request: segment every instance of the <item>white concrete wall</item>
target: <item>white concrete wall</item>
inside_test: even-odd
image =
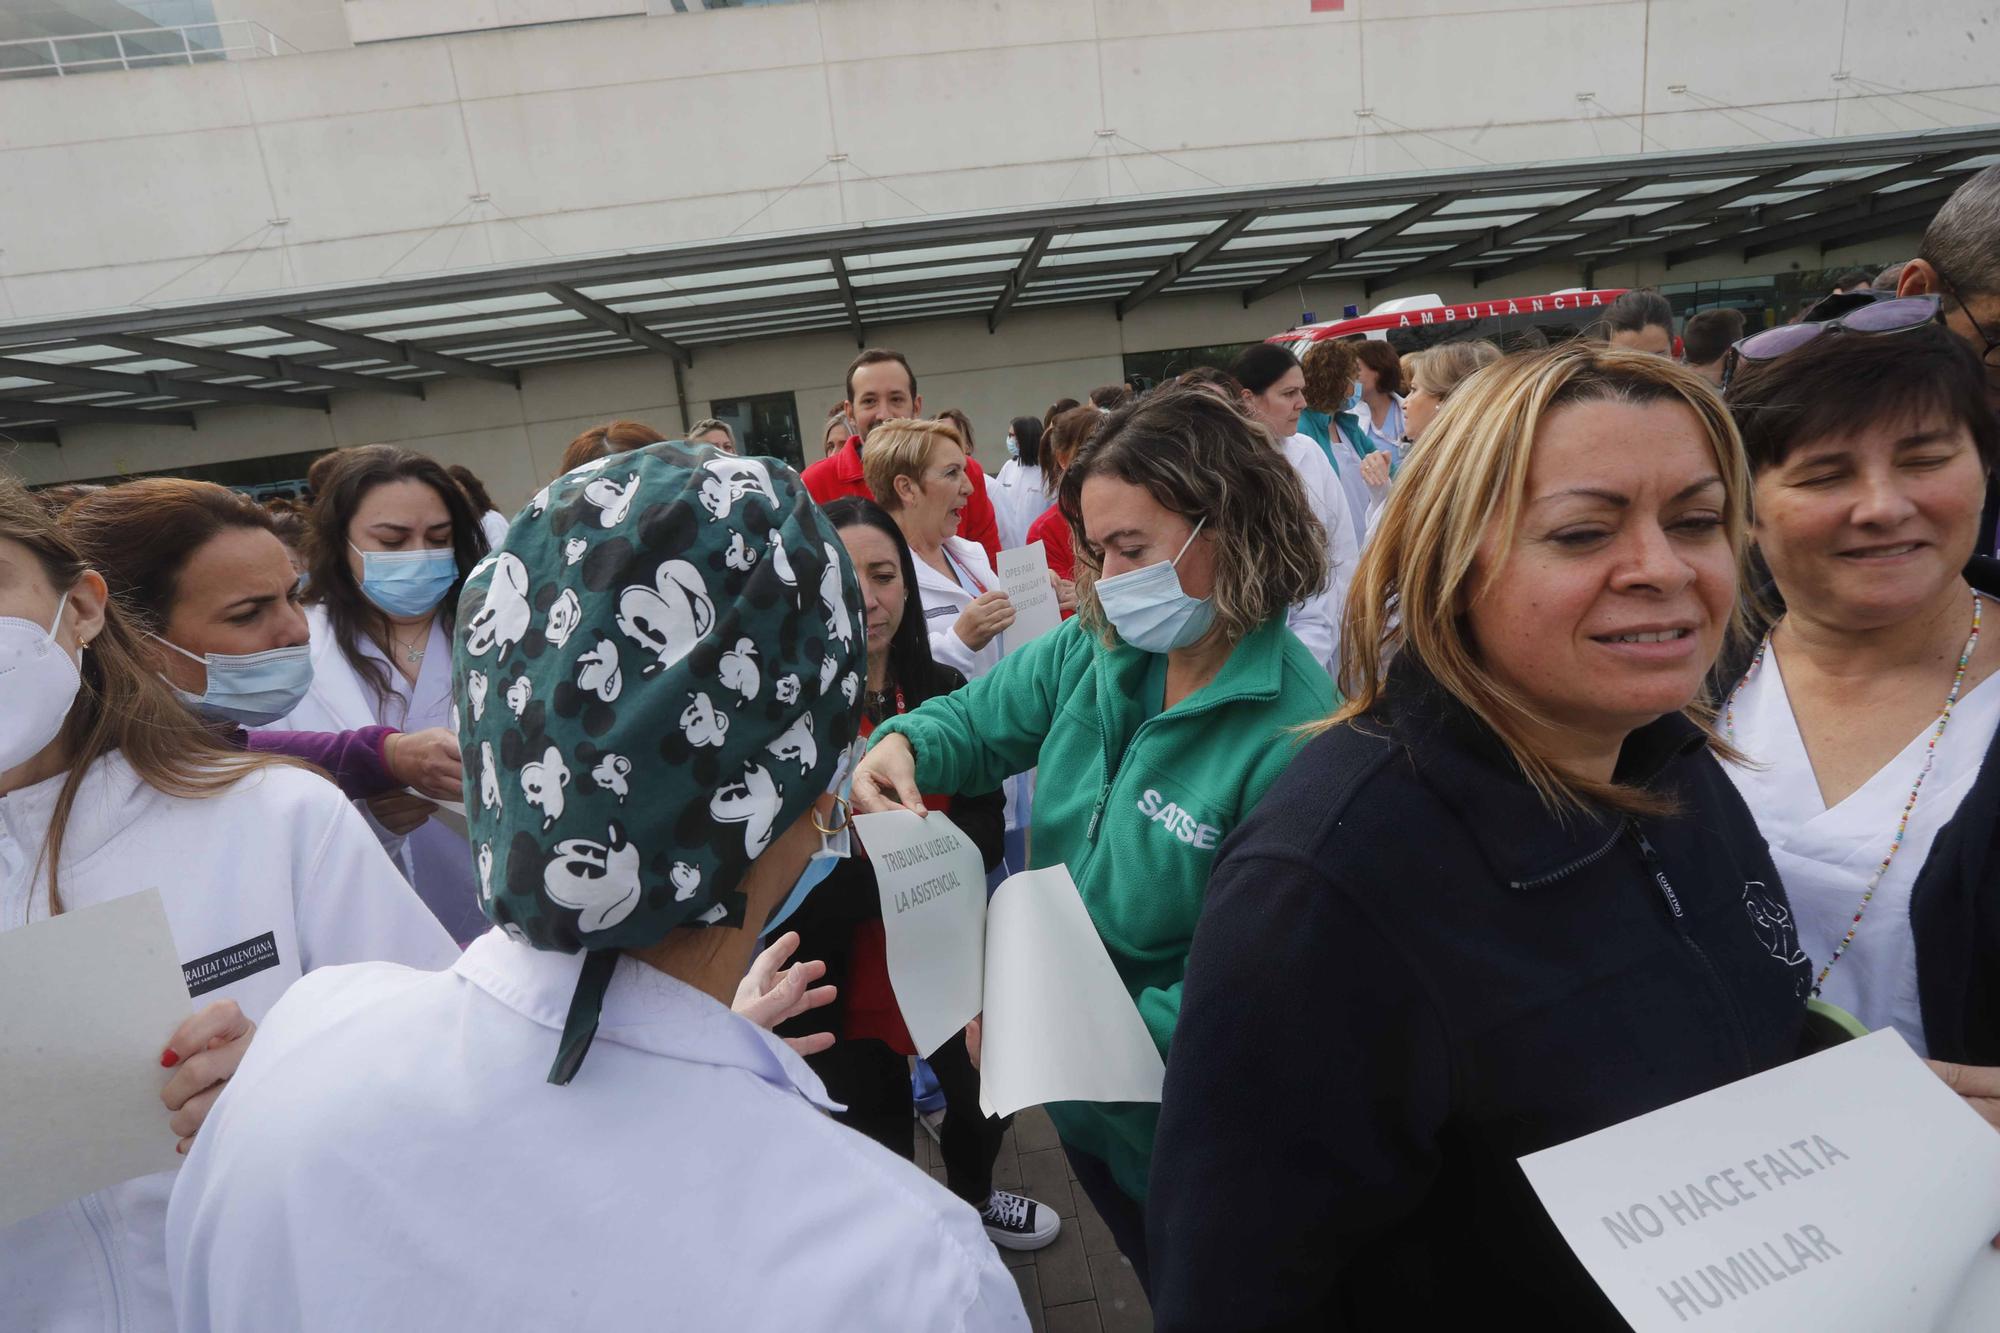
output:
[[[843,0],[689,14],[614,18],[341,48],[324,0],[227,0],[217,8],[264,21],[296,44],[334,47],[299,56],[0,85],[0,321],[797,228],[1118,195],[1976,123],[2000,111],[2000,32],[1990,0],[1903,0],[1890,21],[1880,8],[1823,0],[1350,0],[1344,13],[1311,15],[1304,0]],[[626,0],[356,0],[348,9],[461,5],[513,13],[540,3],[591,11]]]
[[[229,406],[198,412],[199,429],[72,426],[63,431],[64,446],[0,443],[0,466],[35,484],[375,442],[395,442],[474,469],[504,507],[515,508],[554,473],[564,445],[585,427],[616,417],[635,417],[673,436],[681,426],[670,361],[648,354],[523,369],[520,390],[477,380],[433,384],[427,400],[336,391],[331,412]],[[1247,309],[1230,293],[1156,298],[1120,323],[1107,305],[1037,308],[1014,312],[993,335],[980,317],[870,328],[870,343],[899,348],[912,359],[927,413],[960,407],[973,421],[983,463],[998,469],[1007,420],[1122,377],[1125,353],[1264,338],[1295,324],[1297,296],[1286,292]],[[842,397],[841,375],[857,349],[846,333],[820,333],[701,349],[686,379],[691,420],[709,414],[711,400],[791,390],[796,396],[808,462],[814,457],[823,411]],[[1807,248],[1742,265],[1718,258],[1664,272],[1656,264],[1601,271],[1600,285],[1620,286],[1897,260],[1915,251],[1916,235],[1825,254]],[[1575,271],[1561,268],[1523,273],[1479,292],[1483,296],[1536,293],[1575,284]],[[1354,284],[1318,283],[1306,287],[1306,299],[1324,318],[1364,299]],[[1416,285],[1456,301],[1474,294],[1462,284],[1425,280]]]

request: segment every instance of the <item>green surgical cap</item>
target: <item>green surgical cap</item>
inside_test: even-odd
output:
[[[556,480],[515,517],[503,542],[467,576],[455,636],[454,681],[466,775],[466,810],[484,912],[518,943],[561,952],[589,951],[551,1082],[567,1082],[587,1049],[618,950],[655,944],[678,926],[748,925],[740,883],[748,867],[828,786],[855,734],[866,650],[857,584],[840,538],[784,463],[670,441],[590,462]]]

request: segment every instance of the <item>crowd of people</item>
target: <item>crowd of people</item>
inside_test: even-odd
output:
[[[163,1040],[161,1127],[187,1159],[0,1230],[0,1325],[46,1330],[533,1329],[640,1322],[688,1328],[1026,1329],[1019,1291],[998,1253],[1050,1244],[1062,1219],[993,1177],[1007,1122],[981,1110],[979,1021],[921,1061],[890,982],[878,882],[850,824],[854,813],[947,811],[993,872],[1063,865],[1167,1070],[1161,1102],[1049,1105],[1075,1178],[1170,1330],[1439,1327],[1510,1306],[1553,1328],[1623,1327],[1531,1192],[1517,1159],[1875,1029],[1892,1028],[2000,1126],[2000,651],[1980,639],[1999,581],[1993,500],[2000,445],[2000,168],[1986,168],[1943,205],[1916,257],[1752,334],[1734,309],[1677,318],[1658,291],[1626,292],[1591,333],[1544,348],[1451,340],[1403,358],[1380,339],[1261,345],[1142,393],[1114,384],[1006,422],[1006,464],[986,475],[964,412],[926,413],[911,359],[881,348],[855,358],[810,467],[745,455],[728,423],[705,419],[677,438],[624,419],[579,434],[550,482],[510,518],[469,471],[387,444],[337,450],[312,465],[306,503],[263,505],[210,482],[165,478],[36,492],[0,479],[0,930],[157,888],[182,958],[272,942]],[[1021,644],[998,555],[1040,542],[1062,624]],[[910,1164],[918,1122],[939,1140],[943,1182]]]

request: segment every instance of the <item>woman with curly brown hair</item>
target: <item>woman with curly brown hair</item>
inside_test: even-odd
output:
[[[1326,539],[1293,469],[1243,414],[1204,389],[1170,386],[1109,415],[1062,475],[1059,503],[1075,537],[1080,606],[1075,618],[1011,655],[964,689],[884,721],[854,783],[856,809],[923,808],[922,791],[982,792],[1037,764],[1053,772],[1102,778],[1047,785],[1034,804],[1031,867],[1067,865],[1096,927],[1163,1055],[1173,1037],[1189,943],[1216,850],[1291,757],[1295,727],[1323,716],[1333,700],[1328,674],[1285,625],[1288,607],[1318,593],[1328,578]],[[1146,1271],[1142,1214],[1156,1105],[1068,1103],[1050,1107],[1077,1176],[1143,1280]]]

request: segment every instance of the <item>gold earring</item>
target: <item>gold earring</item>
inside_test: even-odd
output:
[[[852,818],[847,799],[835,793],[834,798],[841,817],[840,823],[833,827],[828,827],[823,823],[816,804],[811,808],[812,822],[815,829],[824,836],[832,836],[847,830]]]

